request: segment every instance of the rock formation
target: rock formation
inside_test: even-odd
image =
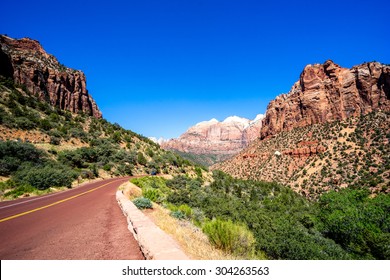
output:
[[[189,129],[177,139],[172,139],[166,142],[161,143],[161,145],[164,149],[175,150],[195,154],[231,155],[236,154],[248,145],[253,140],[259,137],[263,115],[259,115],[253,121],[235,116],[233,117],[229,117],[221,122],[215,119],[199,123]]]
[[[323,64],[307,65],[301,74],[299,80],[293,86],[289,93],[280,95],[274,100],[269,103],[266,113],[261,132],[261,138],[265,138],[283,131],[288,131],[296,127],[301,127],[309,125],[337,120],[343,120],[349,117],[364,115],[375,110],[390,110],[390,66],[376,62],[366,63],[356,66],[351,69],[343,68],[329,60]]]
[[[6,36],[0,35],[0,75],[8,78],[12,78],[15,83],[25,85],[28,92],[36,96],[43,101],[47,101],[53,106],[76,113],[82,112],[100,119],[102,114],[86,88],[86,79],[84,73],[78,70],[74,70],[61,65],[54,56],[47,54],[38,41],[26,38],[17,40]]]
[[[260,137],[239,153],[225,161],[212,166],[211,169],[219,169],[236,177],[256,180],[275,181],[288,185],[301,194],[314,198],[325,191],[350,186],[366,186],[373,192],[390,192],[389,183],[390,150],[388,135],[390,135],[390,66],[375,62],[361,64],[350,69],[343,68],[329,60],[323,64],[310,65],[306,66],[300,76],[299,81],[295,83],[288,94],[282,94],[269,103],[260,133]]]

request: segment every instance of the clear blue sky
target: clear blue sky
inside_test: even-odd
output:
[[[193,124],[213,118],[221,120],[233,114],[252,119],[259,113],[264,113],[268,102],[280,94],[288,92],[306,64],[323,62],[330,59],[342,66],[347,67],[374,60],[390,64],[390,26],[389,21],[390,1],[384,0],[358,1],[344,1],[340,0],[314,1],[185,0],[71,1],[23,1],[1,1],[0,33],[16,38],[27,37],[39,40],[44,48],[66,66],[84,71],[87,77],[87,87],[103,113],[105,118],[143,135],[168,138],[177,137]]]

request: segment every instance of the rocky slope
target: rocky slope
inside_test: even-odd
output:
[[[61,109],[76,113],[82,112],[86,114],[97,118],[101,118],[102,114],[98,107],[86,88],[86,78],[83,72],[65,67],[59,63],[55,57],[45,52],[39,42],[28,38],[24,38],[17,40],[6,36],[0,35],[0,75],[11,79],[17,84],[23,85],[26,92],[38,97],[41,101],[47,101],[52,105]]]
[[[106,121],[86,89],[84,73],[61,66],[54,57],[46,53],[38,42],[30,39],[15,40],[1,35],[0,63],[0,196],[17,197],[27,192],[45,189],[49,186],[70,186],[84,180],[100,177],[105,178],[109,177],[156,173],[169,174],[186,174],[193,177],[202,175],[202,170],[174,153],[164,150],[147,138]],[[14,184],[10,178],[20,180]],[[24,183],[31,187],[24,188]]]
[[[226,118],[224,121],[220,122],[215,119],[208,121],[201,122],[190,128],[178,138],[167,141],[160,144],[162,148],[197,155],[208,155],[211,161],[217,161],[228,157],[237,153],[247,146],[250,142],[259,137],[261,126],[261,121],[264,117],[263,115],[259,115],[253,121],[235,116]]]
[[[390,110],[390,66],[376,62],[366,63],[353,67],[349,69],[341,67],[330,60],[323,64],[307,65],[301,74],[299,80],[293,86],[288,94],[282,94],[269,103],[261,132],[261,138],[265,138],[283,131],[287,131],[296,127],[300,127],[337,120],[343,120],[349,117],[364,115],[376,110]]]
[[[327,190],[350,186],[367,186],[374,192],[388,192],[390,188],[390,67],[376,62],[362,64],[349,69],[342,68],[330,61],[323,64],[307,65],[301,75],[288,94],[279,96],[268,105],[266,116],[262,122],[261,137],[233,158],[212,167],[212,169],[220,169],[237,177],[257,180],[276,181],[290,185],[294,190],[312,198]]]

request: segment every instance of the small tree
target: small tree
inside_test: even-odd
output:
[[[145,157],[142,152],[138,152],[137,158],[137,162],[142,165],[146,165],[147,163],[147,161]]]

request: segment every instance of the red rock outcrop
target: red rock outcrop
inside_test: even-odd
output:
[[[244,148],[247,147],[250,142],[259,137],[263,115],[259,115],[254,121],[238,117],[230,117],[221,122],[220,122],[215,119],[208,121],[199,123],[189,129],[177,139],[172,139],[166,142],[160,144],[163,149],[176,150],[189,153],[198,154],[231,155],[236,154]]]
[[[282,131],[288,131],[294,128],[337,120],[343,120],[349,117],[354,116],[364,115],[375,110],[381,109],[386,111],[390,110],[390,66],[376,62],[364,63],[349,69],[341,67],[330,60],[323,64],[307,65],[301,74],[299,81],[295,83],[289,93],[280,95],[274,100],[269,103],[262,125],[261,134],[262,139],[278,133]]]
[[[53,106],[76,113],[82,112],[100,119],[102,114],[86,88],[86,78],[83,72],[68,68],[60,64],[54,56],[47,54],[38,41],[26,38],[16,40],[0,34],[0,75],[14,79],[15,83],[25,85],[28,91],[43,101],[48,101]]]
[[[286,155],[299,158],[307,158],[310,156],[325,152],[326,150],[326,148],[320,145],[318,146],[312,146],[302,147],[294,149],[283,151],[283,154]]]

